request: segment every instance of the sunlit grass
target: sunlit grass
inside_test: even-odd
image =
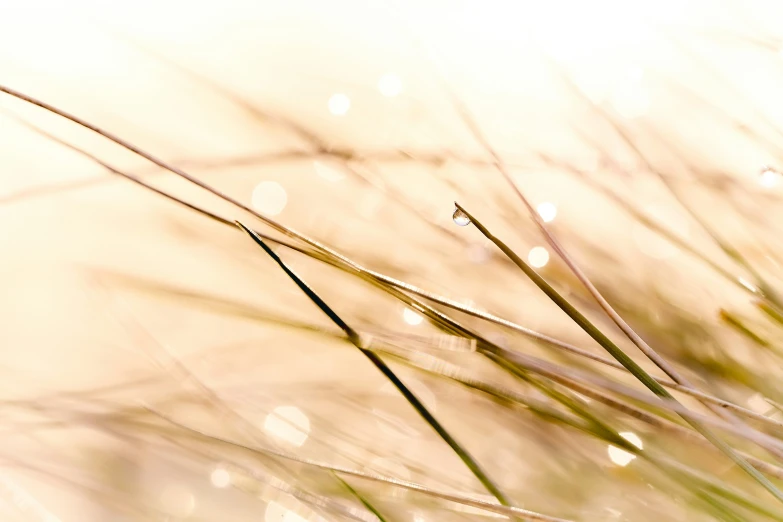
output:
[[[483,106],[449,75],[437,49],[431,49],[433,85],[443,112],[457,115],[444,127],[460,135],[461,147],[430,148],[426,139],[400,147],[346,144],[338,135],[367,114],[368,100],[419,115],[420,78],[380,63],[366,91],[347,85],[324,87],[308,118],[298,118],[233,91],[221,77],[198,74],[168,58],[136,49],[257,125],[286,136],[278,150],[172,160],[143,138],[65,111],[66,103],[44,101],[7,86],[1,92],[46,111],[6,113],[40,145],[134,183],[115,190],[141,190],[130,211],[153,226],[138,229],[87,203],[83,225],[96,228],[95,237],[55,221],[50,232],[28,223],[29,243],[49,255],[60,249],[125,245],[120,266],[103,267],[98,254],[74,254],[84,292],[99,312],[84,320],[87,331],[109,322],[116,328],[102,354],[129,368],[113,385],[3,399],[3,437],[8,441],[3,458],[14,486],[0,492],[21,517],[53,520],[22,493],[24,481],[62,509],[77,497],[94,510],[96,520],[211,520],[217,517],[292,522],[323,520],[440,521],[497,518],[528,520],[783,520],[780,364],[781,351],[780,246],[776,238],[777,172],[764,153],[747,178],[706,167],[656,130],[656,71],[628,66],[621,89],[585,94],[584,75],[573,74],[575,41],[537,35],[549,48],[559,96],[590,114],[590,132],[574,134],[599,158],[591,167],[535,144],[529,155],[511,125],[498,130],[476,115]],[[66,197],[110,184],[100,178],[0,196],[0,203],[16,209],[37,198]],[[644,200],[649,186],[656,186],[678,219],[662,220]],[[629,226],[641,253],[590,228],[597,223],[605,230]],[[773,148],[764,124],[727,141]],[[19,300],[27,308],[56,294],[54,287]],[[535,178],[541,173],[566,180],[557,190]],[[56,309],[36,327],[43,332],[66,312]],[[65,124],[89,131],[88,140],[65,134]],[[486,10],[474,13],[474,27],[487,32]],[[595,222],[575,201],[601,207]],[[63,351],[91,338],[62,338]],[[708,211],[704,199],[718,205],[732,217]],[[738,123],[714,105],[715,120]],[[57,362],[41,360],[40,367],[57,374]],[[130,162],[104,143],[135,156]],[[290,180],[306,170],[308,177],[298,185]]]

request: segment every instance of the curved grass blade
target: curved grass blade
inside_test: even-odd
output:
[[[634,389],[595,375],[585,374],[572,369],[563,368],[538,358],[497,347],[496,353],[509,361],[522,366],[528,370],[554,380],[585,395],[599,397],[602,402],[614,401],[592,387],[598,387],[623,395],[657,408],[693,416],[697,414],[680,406],[664,402],[641,393]],[[425,358],[434,359],[431,353],[439,346],[433,346],[425,342],[428,338],[419,336],[413,336],[414,343],[406,343],[408,336],[402,335],[387,335],[385,331],[374,331],[370,334],[357,330],[365,348],[375,351],[379,350],[402,358],[421,360]],[[143,280],[141,284],[188,298],[190,302],[197,303],[204,301],[219,312],[253,319],[270,320],[262,311],[250,304],[239,302],[222,297],[188,291],[162,284],[148,283]],[[764,447],[770,447],[770,440],[756,437],[736,427],[705,417],[701,418],[706,422],[711,422],[718,427],[747,438]],[[304,323],[289,324],[279,319],[271,318],[274,322],[330,336],[335,335],[332,331]],[[476,340],[467,337],[443,334],[443,338],[453,344],[476,347]],[[406,300],[406,304],[416,306],[413,302]],[[435,338],[440,344],[441,338]],[[589,383],[590,386],[578,383]]]
[[[344,487],[348,491],[360,501],[369,511],[375,515],[380,522],[388,522],[376,508],[371,504],[357,491],[346,481],[342,478],[336,473],[332,472],[332,474]]]
[[[435,418],[423,404],[405,385],[383,361],[378,355],[363,346],[361,336],[354,330],[341,318],[302,280],[292,271],[288,267],[262,239],[250,229],[238,221],[237,225],[249,235],[281,268],[310,299],[347,335],[349,340],[370,360],[377,369],[387,377],[419,414],[454,451],[476,477],[493,496],[503,505],[510,506],[510,502],[505,495],[483,470],[478,463],[448,432]]]
[[[389,485],[421,493],[431,497],[441,499],[507,516],[518,516],[524,519],[548,522],[569,522],[563,519],[552,517],[515,507],[509,507],[491,503],[461,494],[447,493],[429,488],[419,484],[373,473],[369,473],[298,457],[294,455],[264,448],[253,447],[201,431],[183,424],[157,411],[149,409],[152,413],[196,438],[220,443],[259,456],[274,456],[340,475],[344,475]],[[643,452],[620,437],[618,441],[611,437],[606,437],[566,418],[565,423],[580,430],[588,432],[594,436],[611,444],[621,446],[628,451],[647,460],[675,475],[674,479],[685,487],[692,488],[698,483],[699,488],[693,492],[696,497],[706,501],[716,502],[709,494],[717,495],[747,509],[776,520],[783,520],[783,514],[748,497],[742,492],[722,485],[675,462],[651,458],[647,452]],[[724,515],[729,516],[733,513],[729,508],[723,507]],[[135,422],[133,426],[146,426],[146,423]],[[225,454],[220,456],[223,461],[227,462]],[[562,414],[555,412],[556,418],[561,418]],[[161,429],[156,425],[155,430]]]
[[[779,325],[783,326],[783,312],[777,307],[773,306],[766,302],[761,300],[758,300],[753,303],[766,314],[775,322]]]
[[[673,396],[620,348],[616,345],[565,299],[534,270],[512,250],[462,207],[457,205],[458,209],[465,213],[474,225],[485,237],[491,241],[521,269],[525,274],[532,281],[579,326],[651,391],[656,395],[674,403],[679,404]],[[771,482],[754,468],[728,445],[716,436],[707,428],[689,416],[680,414],[684,420],[721,451],[779,501],[783,504],[783,493]]]
[[[455,108],[466,126],[475,139],[493,159],[495,168],[504,178],[518,197],[547,241],[605,313],[623,333],[630,340],[655,364],[676,383],[695,389],[693,385],[662,357],[640,336],[636,333],[603,296],[567,251],[556,236],[551,232],[542,218],[519,188],[506,168],[502,159],[481,131],[477,123],[459,98],[443,82]],[[743,423],[730,413],[707,403],[706,406],[718,415],[735,423]],[[783,503],[783,495],[779,498]],[[783,457],[782,453],[777,457]]]
[[[422,297],[428,300],[473,316],[514,330],[534,339],[611,367],[626,370],[621,364],[606,358],[588,352],[570,344],[548,336],[488,313],[424,290],[410,284],[365,268],[354,262],[344,263],[344,257],[332,257],[318,251],[306,249],[277,238],[255,231],[263,239],[276,243],[347,271],[355,272],[365,278],[370,277],[386,285],[390,285]],[[234,222],[159,189],[136,176],[119,170],[104,162],[90,153],[64,141],[19,118],[18,121],[41,135],[90,159],[108,170],[158,194],[225,225],[231,225],[234,229]],[[719,407],[776,427],[783,428],[783,424],[735,404],[702,392],[690,387],[652,376],[662,385]],[[776,308],[772,308],[767,302],[760,301],[759,306],[773,318],[782,317]],[[296,233],[289,230],[291,237],[297,237]]]
[[[464,386],[481,392],[503,403],[518,405],[549,419],[553,419],[583,431],[589,428],[568,417],[541,401],[507,388],[491,384],[471,376],[462,367],[430,354],[422,353],[401,354],[380,349],[393,356],[405,364],[432,375],[458,383]],[[715,448],[694,431],[622,400],[614,398],[593,388],[572,382],[569,386],[575,391],[608,406],[613,409],[687,442],[710,448]],[[738,452],[759,470],[778,479],[783,479],[783,468],[777,466],[746,453]]]
[[[23,95],[19,96],[19,93],[15,93],[15,91],[9,92],[8,89],[0,87],[1,90],[26,100],[27,101],[35,104],[59,114],[79,123],[109,138],[122,145],[128,147],[116,139],[94,127],[87,125],[80,121],[73,118],[66,114],[51,107],[31,99]],[[288,234],[303,240],[320,249],[324,249],[331,254],[347,263],[350,266],[355,267],[356,265],[340,255],[333,252],[322,245],[309,241],[303,236],[297,234],[284,227],[280,227]],[[196,184],[227,200],[227,201],[234,202],[233,200],[229,199],[207,186],[207,185],[189,177],[180,171],[172,170],[172,171],[182,176]],[[171,170],[171,168],[162,163],[158,160],[134,148],[130,148],[135,152],[141,155],[163,167]],[[270,225],[275,222],[273,222],[260,216],[259,217]],[[249,211],[255,215],[256,214],[240,204],[237,205],[241,208]]]
[[[187,426],[151,408],[146,408],[152,413],[171,424],[202,439],[220,443],[255,455],[269,455],[304,464],[308,466],[343,475],[390,485],[417,492],[436,498],[481,509],[502,515],[530,520],[546,522],[573,522],[567,519],[545,515],[518,507],[492,503],[474,498],[461,494],[438,491],[416,483],[373,473],[364,472],[343,467],[303,458],[279,451],[253,447],[218,436],[206,433],[197,429]]]
[[[535,331],[489,313],[432,293],[409,284],[370,270],[364,272],[382,282],[425,298],[425,299],[472,316],[513,330],[533,339],[613,368],[628,371],[623,365],[611,359],[589,352],[571,344]],[[711,404],[777,428],[783,428],[783,423],[771,419],[731,402],[700,391],[694,388],[663,378],[650,376],[663,386]],[[783,316],[780,317],[783,325]]]
[[[636,144],[627,131],[617,120],[591,102],[584,93],[567,76],[563,76],[564,83],[569,87],[574,94],[584,100],[587,106],[610,126],[621,140],[645,165],[659,180],[679,204],[699,225],[710,237],[717,246],[733,261],[747,270],[756,280],[760,287],[762,296],[775,306],[779,307],[783,305],[777,295],[767,281],[739,251],[719,236],[712,227],[693,210],[685,201],[673,183],[654,166],[648,158]],[[543,226],[544,234],[549,238],[549,234]],[[662,137],[655,135],[659,140],[665,142]],[[564,259],[571,267],[569,260]],[[508,178],[512,185],[513,181]]]
[[[209,191],[215,195],[255,215],[267,224],[291,237],[299,239],[307,243],[328,255],[325,260],[336,265],[345,264],[345,268],[357,272],[361,275],[367,275],[366,269],[342,255],[299,233],[285,227],[257,213],[233,199],[228,197],[210,186],[193,178],[182,171],[171,166],[112,135],[77,118],[44,103],[7,88],[0,86],[0,90],[41,107],[94,131],[162,167],[188,180]],[[383,289],[406,302],[410,302],[411,298],[397,291],[391,292],[392,289],[384,285],[380,285]],[[440,322],[453,329],[455,323],[441,314],[434,314]],[[456,331],[465,331],[464,328],[456,328]],[[185,203],[188,207],[198,210],[191,205]],[[166,196],[176,200],[177,198],[170,196]],[[302,250],[294,246],[298,250]]]
[[[769,341],[763,338],[755,332],[743,322],[741,318],[734,314],[724,309],[720,309],[719,316],[722,322],[753,342],[764,348],[769,348],[773,345]]]
[[[126,329],[133,339],[139,340],[136,344],[146,351],[151,360],[168,372],[184,386],[185,384],[194,385],[204,398],[229,418],[233,418],[247,435],[254,441],[259,440],[257,430],[254,424],[224,401],[218,393],[210,388],[191,372],[187,365],[172,354],[162,345],[133,318],[129,311],[113,301],[107,301],[107,305],[114,311],[120,324]],[[350,492],[365,506],[383,522],[386,522],[374,506],[357,492],[349,488]],[[302,490],[300,494],[317,499],[318,497]],[[334,478],[340,483],[345,485],[344,481],[335,475]],[[151,348],[156,347],[161,353],[160,357]],[[108,300],[108,295],[104,296]]]
[[[233,471],[241,473],[280,492],[291,496],[309,505],[317,511],[335,513],[352,520],[363,522],[386,522],[370,505],[368,508],[372,514],[342,504],[327,497],[314,494],[291,484],[271,474],[259,471],[244,464],[229,460],[219,453],[199,448],[185,447],[174,436],[163,436],[162,438],[180,448],[184,448],[190,453],[214,462],[219,462]],[[249,491],[233,482],[232,484],[236,489],[257,495],[257,491]],[[357,492],[350,490],[351,494],[366,506],[365,501]],[[332,475],[338,483],[344,484],[344,480],[332,472]]]

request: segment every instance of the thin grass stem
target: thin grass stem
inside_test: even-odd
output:
[[[673,396],[630,357],[616,345],[565,299],[533,269],[512,250],[494,235],[461,206],[457,205],[460,210],[465,213],[480,232],[491,241],[519,267],[525,274],[532,281],[579,326],[651,391],[656,395],[674,404],[679,404]],[[779,501],[783,504],[783,495],[777,487],[739,455],[727,444],[712,433],[708,428],[688,414],[681,414],[682,418],[743,470]]]
[[[304,281],[299,278],[261,238],[250,229],[238,221],[238,226],[248,234],[280,267],[311,300],[346,334],[351,343],[359,349],[370,361],[398,390],[420,415],[453,450],[482,484],[502,505],[511,506],[509,499],[489,477],[476,460],[461,446],[429,411],[424,405],[377,355],[363,346],[361,336],[352,328],[317,295]]]
[[[621,364],[586,351],[572,345],[545,335],[488,313],[421,289],[415,286],[368,269],[352,261],[344,263],[347,258],[341,255],[335,259],[318,251],[308,250],[280,239],[255,231],[263,239],[274,242],[345,270],[356,271],[385,283],[415,294],[442,305],[514,330],[532,338],[575,354],[618,369],[625,369]],[[49,139],[88,158],[112,172],[179,204],[204,215],[222,224],[235,227],[232,221],[181,199],[155,187],[138,177],[115,168],[91,154],[60,139],[20,119],[20,122]],[[656,377],[652,377],[662,385],[719,407],[776,427],[783,428],[783,424],[735,404],[702,392],[690,386],[683,385]],[[760,300],[760,306],[774,318],[781,314],[777,309]],[[298,237],[294,231],[286,229],[292,237]]]

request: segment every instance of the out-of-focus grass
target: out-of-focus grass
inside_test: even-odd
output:
[[[5,383],[2,403],[3,520],[328,520],[449,521],[495,517],[549,520],[783,520],[777,491],[781,483],[781,350],[779,175],[780,129],[777,107],[735,74],[743,56],[773,76],[778,40],[773,32],[738,33],[761,22],[714,19],[714,32],[665,22],[657,41],[628,63],[628,55],[599,76],[617,90],[601,101],[585,89],[584,66],[544,37],[540,60],[505,33],[499,5],[460,7],[438,6],[450,24],[474,29],[476,45],[500,40],[471,84],[462,75],[476,58],[434,25],[430,35],[452,43],[432,50],[421,66],[402,67],[406,92],[381,102],[346,79],[314,94],[278,69],[262,89],[243,82],[232,67],[255,60],[252,51],[218,71],[208,57],[194,61],[163,44],[101,23],[89,30],[113,35],[112,45],[183,86],[182,99],[211,100],[186,114],[234,114],[236,128],[182,123],[159,130],[167,106],[124,126],[88,80],[74,99],[31,86],[28,75],[14,73],[25,96],[40,93],[51,110],[72,112],[154,166],[46,114],[12,102],[3,142],[28,144],[0,157],[10,168],[95,172],[94,177],[42,183],[0,193],[3,238]],[[252,196],[260,181],[276,181],[287,196],[278,215]],[[450,221],[455,198],[482,218],[479,227],[511,260],[472,227],[459,228]],[[220,57],[248,30],[217,15],[214,24],[231,28],[210,47]],[[346,117],[327,115],[328,96],[345,89],[353,98]],[[652,100],[645,115],[629,115],[629,102],[641,91]],[[234,221],[240,219],[280,267],[238,233]],[[534,207],[543,200],[557,203],[554,221],[545,225]],[[143,85],[128,84],[123,100],[150,100]],[[356,50],[339,56],[359,58],[351,71],[375,71]],[[518,272],[518,266],[556,301],[564,315]],[[530,218],[508,181],[529,197]],[[313,285],[307,297],[296,291],[290,278]],[[524,78],[507,69],[508,58],[518,59]],[[300,94],[302,104],[286,102],[286,87]],[[388,32],[409,35],[422,29],[415,24]],[[566,264],[557,254],[558,243],[574,256]],[[533,258],[532,247],[547,248],[548,259]],[[493,74],[508,92],[491,92]],[[303,13],[302,28],[318,26]],[[254,56],[273,69],[274,58]],[[290,66],[300,56],[288,46]],[[269,18],[285,16],[270,6]]]

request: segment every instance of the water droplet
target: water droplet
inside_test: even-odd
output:
[[[759,289],[749,281],[742,277],[738,277],[738,282],[744,287],[750,291],[754,293],[758,293]]]
[[[759,182],[763,187],[768,188],[772,188],[780,181],[781,175],[780,173],[773,169],[768,167],[764,167],[760,173],[759,178]]]
[[[467,214],[458,208],[456,208],[453,213],[452,218],[455,224],[459,226],[466,226],[471,223],[470,219]]]
[[[633,454],[615,446],[610,445],[608,448],[609,459],[615,464],[622,467],[626,466],[637,457]],[[635,434],[631,432],[621,432],[619,435],[638,448],[643,450],[643,444],[641,439]]]

